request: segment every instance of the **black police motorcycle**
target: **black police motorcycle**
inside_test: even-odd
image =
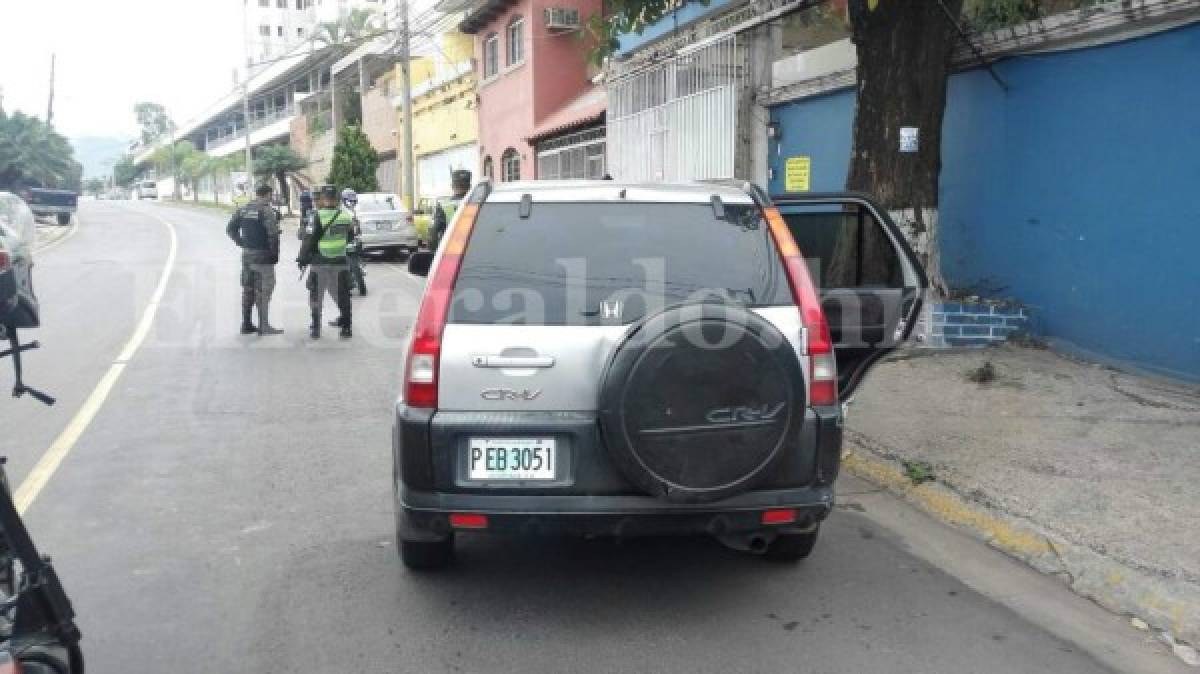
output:
[[[15,672],[26,674],[82,674],[85,668],[80,645],[81,634],[74,622],[74,611],[49,558],[40,554],[22,520],[12,497],[4,465],[5,459],[0,456],[0,674]],[[24,383],[21,353],[40,347],[37,341],[21,343],[17,330],[38,327],[40,323],[39,308],[31,282],[33,234],[31,225],[22,231],[21,223],[0,223],[0,358],[12,358],[15,378],[12,394],[17,398],[27,395],[47,405],[55,404],[54,398]]]

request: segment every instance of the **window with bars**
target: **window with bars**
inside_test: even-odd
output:
[[[520,180],[521,176],[520,165],[520,156],[514,148],[509,148],[502,154],[502,180],[506,182]]]
[[[605,144],[604,127],[600,127],[564,136],[547,141],[538,145],[538,180],[602,179],[606,173]]]
[[[498,66],[499,38],[497,34],[493,33],[486,37],[483,45],[484,77],[487,78],[495,76],[498,72]]]
[[[524,21],[522,17],[519,16],[512,19],[509,23],[506,31],[507,47],[507,66],[513,66],[523,62],[524,52],[523,47]]]

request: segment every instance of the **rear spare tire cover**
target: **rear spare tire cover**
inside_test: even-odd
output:
[[[805,387],[801,366],[790,343],[773,324],[751,311],[735,306],[709,303],[671,307],[637,324],[616,348],[605,372],[599,402],[601,427],[608,450],[624,475],[641,490],[675,503],[699,503],[715,501],[746,490],[761,482],[798,438],[805,407]]]

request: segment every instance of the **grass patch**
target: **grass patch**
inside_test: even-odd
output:
[[[902,463],[906,477],[915,485],[919,485],[926,482],[934,481],[936,478],[932,464],[924,461],[903,461]]]

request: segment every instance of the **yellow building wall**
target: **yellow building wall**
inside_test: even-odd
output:
[[[420,157],[464,144],[478,141],[478,122],[474,76],[468,75],[413,100],[413,142],[414,154]]]
[[[469,143],[478,143],[478,121],[474,73],[470,72],[455,80],[439,85],[415,98],[413,102],[413,142],[414,154],[417,158]],[[457,64],[472,61],[474,48],[472,36],[454,31],[441,35],[440,50],[436,54],[412,60],[411,81],[414,90],[437,78],[439,69],[443,72]],[[402,137],[404,124],[403,109],[397,111],[398,142]]]

